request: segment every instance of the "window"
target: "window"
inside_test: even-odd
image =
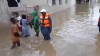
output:
[[[69,1],[65,0],[66,5],[67,3]]]
[[[18,7],[19,6],[18,3],[20,3],[20,0],[7,0],[9,8],[10,7]]]
[[[59,0],[59,4],[61,5],[62,4],[62,0]]]
[[[56,0],[52,0],[52,5],[56,5]]]

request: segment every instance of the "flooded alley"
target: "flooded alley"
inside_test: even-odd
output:
[[[63,10],[56,13],[53,13],[51,16],[51,17],[53,21],[53,29],[51,35],[51,40],[48,41],[44,40],[42,34],[41,36],[41,32],[39,37],[40,38],[38,38],[34,36],[35,34],[34,29],[31,29],[30,27],[31,37],[29,37],[25,38],[21,37],[21,46],[11,50],[11,48],[10,50],[12,44],[10,38],[10,30],[8,26],[8,31],[2,30],[3,32],[0,36],[0,56],[100,56],[100,36],[97,24],[99,16],[100,16],[99,12],[96,10],[100,8],[100,4],[99,3],[94,6],[94,9],[92,9],[90,4],[86,4],[82,3],[84,4],[76,4],[76,5]],[[4,25],[2,24],[1,24],[2,26]],[[95,12],[96,11],[98,12]]]

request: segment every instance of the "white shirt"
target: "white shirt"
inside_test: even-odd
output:
[[[20,22],[21,18],[22,19],[19,15],[17,18],[18,22],[19,23],[17,23],[19,27],[21,27]]]

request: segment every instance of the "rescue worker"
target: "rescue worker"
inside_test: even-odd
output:
[[[50,40],[50,34],[52,30],[52,22],[51,18],[49,14],[47,14],[45,9],[42,9],[41,12],[40,20],[41,26],[40,24],[41,31],[44,37],[44,40]]]

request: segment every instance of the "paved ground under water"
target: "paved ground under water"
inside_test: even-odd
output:
[[[10,48],[12,44],[10,38],[10,31],[8,30],[0,30],[0,32],[3,32],[1,33],[0,34],[0,56],[100,56],[100,35],[98,31],[97,22],[99,15],[98,17],[98,13],[100,15],[97,10],[98,10],[99,6],[100,6],[99,4],[95,5],[94,9],[92,10],[90,5],[88,4],[82,4],[78,5],[78,4],[74,6],[72,6],[72,7],[56,13],[52,15],[51,15],[53,22],[53,30],[51,36],[52,39],[49,41],[47,41],[43,40],[43,35],[42,37],[41,33],[39,38],[37,38],[33,35],[35,34],[34,29],[30,29],[31,35],[31,37],[25,38],[20,38],[21,40],[20,39],[21,43],[21,46],[19,47],[14,48],[16,49],[11,50]],[[2,24],[1,24],[2,26],[4,25]],[[93,11],[93,15],[92,13]],[[8,28],[9,30],[9,27]]]

